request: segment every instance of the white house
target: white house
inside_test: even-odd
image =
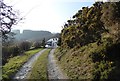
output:
[[[46,42],[46,43],[45,47],[50,48],[56,48],[57,47],[58,39],[59,38],[52,38],[50,39]]]

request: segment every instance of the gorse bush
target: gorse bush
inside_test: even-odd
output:
[[[67,23],[63,26],[64,28],[62,29],[61,36],[61,44],[64,44],[61,46],[72,48],[76,46],[77,45],[83,46],[93,42],[99,41],[102,36],[103,33],[107,33],[109,34],[117,40],[118,40],[120,33],[118,30],[119,30],[119,23],[120,19],[118,18],[119,16],[118,11],[119,13],[119,7],[120,7],[118,3],[120,3],[120,2],[116,3],[108,3],[96,2],[93,6],[89,8],[87,7],[83,7],[81,11],[80,9],[73,17],[73,19],[67,21]]]
[[[65,23],[61,32],[60,43],[60,47],[55,54],[59,61],[59,63],[64,67],[62,67],[69,77],[73,79],[90,79],[94,81],[108,80],[110,79],[119,80],[120,72],[120,27],[120,2],[111,2],[113,3],[108,2],[102,3],[104,2],[96,2],[90,7],[84,7],[76,13],[73,17],[73,19],[69,20]]]

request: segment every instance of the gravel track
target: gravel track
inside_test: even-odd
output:
[[[56,62],[55,58],[53,54],[55,50],[56,49],[52,49],[49,54],[48,57],[48,66],[47,64],[48,78],[49,80],[58,79],[66,79],[67,81],[68,77],[61,71],[60,67],[56,64]],[[33,64],[38,58],[46,49],[43,49],[43,50],[37,53],[30,58],[20,69],[15,75],[13,79],[13,81],[16,80],[14,81],[19,80],[17,81],[21,80],[20,81],[22,80],[23,81],[23,78],[25,80],[30,72],[33,66]]]
[[[49,54],[48,57],[48,62],[49,60],[48,65],[48,76],[49,80],[54,79],[68,79],[68,77],[62,72],[60,68],[56,63],[56,62],[55,58],[53,54],[54,54],[55,49],[52,49]]]
[[[37,53],[30,58],[20,69],[15,75],[15,76],[16,77],[12,78],[16,80],[17,78],[18,80],[22,79],[26,79],[27,76],[31,70],[33,66],[33,64],[38,58],[46,49],[43,49],[43,50]],[[15,80],[13,80],[13,81],[14,81]]]

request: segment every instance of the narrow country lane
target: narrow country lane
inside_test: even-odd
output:
[[[49,60],[48,65],[48,78],[49,80],[56,79],[68,79],[68,77],[63,73],[62,72],[60,68],[56,63],[56,61],[53,54],[55,50],[56,49],[52,49],[50,52],[50,54],[48,56],[48,62]]]
[[[30,58],[21,68],[16,74],[14,78],[12,79],[25,79],[26,78],[28,73],[30,72],[32,67],[33,67],[33,64],[38,58],[46,49],[43,49],[43,50],[37,53]]]

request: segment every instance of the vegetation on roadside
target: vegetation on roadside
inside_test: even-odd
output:
[[[50,51],[50,49],[48,49],[44,52],[42,53],[44,54],[40,55],[40,56],[36,62],[35,62],[34,66],[31,71],[30,76],[27,78],[31,79],[35,79],[33,80],[36,81],[43,80],[44,81],[44,80],[47,81],[48,77],[47,79],[47,68],[48,58],[47,58]]]
[[[113,3],[108,2],[102,3],[104,2],[96,2],[90,7],[84,7],[75,14],[71,20],[68,20],[61,32],[61,36],[59,42],[60,48],[57,49],[55,53],[57,60],[58,58],[58,62],[62,67],[64,71],[65,71],[69,78],[74,79],[79,79],[84,80],[82,79],[87,79],[95,81],[95,80],[99,81],[108,79],[119,80],[120,72],[120,27],[120,2],[111,2]]]
[[[25,41],[22,42],[17,44],[14,43],[10,44],[12,43],[4,45],[2,47],[2,63],[4,66],[6,62],[7,63],[9,59],[19,55],[23,55],[25,51],[26,51],[30,50],[31,44],[31,42]],[[6,41],[6,43],[7,43],[7,42]]]
[[[2,72],[3,70],[2,76],[3,80],[7,79],[11,79],[14,75],[20,68],[31,56],[35,54],[41,50],[43,49],[41,48],[37,49],[31,50],[30,51],[26,51],[25,54],[24,54],[20,56],[16,56],[12,58],[11,57],[8,61],[8,63],[6,63],[3,67]]]

